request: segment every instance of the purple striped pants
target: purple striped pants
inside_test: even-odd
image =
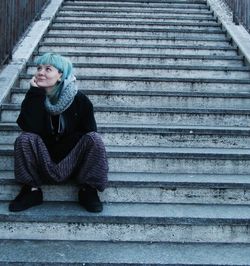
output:
[[[90,132],[82,136],[81,138],[75,146],[63,160],[58,163],[53,162],[50,156],[46,146],[40,136],[36,134],[28,132],[22,132],[17,138],[14,144],[15,153],[14,158],[14,166],[15,180],[19,183],[30,185],[34,187],[38,187],[45,183],[53,184],[65,181],[72,177],[76,178],[78,185],[87,184],[102,192],[106,188],[108,180],[107,175],[109,169],[105,147],[100,135],[95,132]]]

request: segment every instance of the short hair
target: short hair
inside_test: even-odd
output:
[[[59,72],[62,73],[61,80],[62,82],[66,79],[72,74],[73,70],[73,66],[70,60],[65,57],[61,56],[60,54],[52,53],[46,53],[44,54],[35,60],[35,64],[38,65],[51,65],[58,69]]]

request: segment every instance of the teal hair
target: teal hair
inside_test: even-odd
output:
[[[64,57],[58,54],[54,53],[46,53],[41,56],[35,60],[35,64],[38,65],[50,65],[55,67],[61,74],[62,72],[61,81],[56,84],[52,90],[47,96],[48,96],[52,104],[55,104],[58,100],[59,99],[64,80],[68,78],[69,76],[73,74],[73,67],[71,61]]]
[[[62,75],[61,78],[62,82],[66,79],[71,75],[73,71],[73,67],[71,61],[64,57],[58,54],[54,53],[45,53],[37,59],[35,60],[35,64],[38,65],[51,65],[58,69],[59,72],[63,74]]]

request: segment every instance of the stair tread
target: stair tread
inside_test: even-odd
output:
[[[243,56],[239,55],[233,55],[235,56],[229,55],[199,55],[193,54],[195,55],[175,54],[154,54],[146,53],[148,54],[134,53],[124,53],[96,52],[87,52],[79,51],[81,52],[74,51],[76,52],[61,52],[60,54],[64,56],[86,56],[90,57],[94,56],[103,57],[109,56],[107,57],[129,57],[138,58],[136,57],[145,58],[158,58],[165,59],[169,58],[188,59],[195,59],[214,60],[243,60]],[[32,54],[34,55],[38,55],[40,56],[46,52],[40,52],[36,51]]]
[[[237,71],[248,72],[250,71],[250,67],[246,66],[214,66],[194,65],[185,65],[181,64],[181,65],[177,64],[173,65],[173,64],[168,65],[166,64],[162,65],[158,64],[127,64],[115,63],[111,64],[95,63],[73,63],[74,68],[75,67],[82,68],[107,68],[128,69],[149,69],[176,70],[200,70],[225,71]],[[31,63],[27,63],[27,67],[34,67],[38,66],[33,62],[33,63],[29,62]]]
[[[175,132],[178,131],[188,132],[191,134],[204,131],[208,133],[209,133],[209,131],[225,132],[231,132],[229,133],[245,131],[246,133],[250,131],[250,127],[232,127],[200,126],[187,126],[183,125],[179,126],[171,126],[159,124],[142,125],[134,124],[116,124],[98,123],[98,129],[101,130],[114,130],[120,131],[120,129],[123,130],[140,130],[140,132],[152,132],[152,130],[157,131],[165,130],[166,132],[173,131]],[[16,123],[12,122],[0,122],[0,131],[3,130],[7,129],[12,130],[20,130],[19,126]]]
[[[111,187],[115,186],[122,187],[120,186],[155,187],[185,187],[196,188],[200,187],[204,188],[206,187],[217,188],[250,188],[250,179],[249,175],[231,174],[189,174],[153,173],[131,172],[109,172],[109,184]],[[14,176],[14,171],[0,171],[0,184],[6,184],[17,185]],[[70,181],[69,184],[61,184],[59,183],[55,185],[70,186]]]
[[[184,78],[178,77],[170,78],[150,76],[141,76],[143,75],[137,76],[105,76],[101,75],[101,76],[96,75],[94,76],[76,75],[77,80],[92,80],[113,81],[134,81],[151,82],[179,82],[196,83],[194,82],[201,83],[213,83],[238,84],[250,84],[250,79],[241,79],[231,78],[233,79],[227,78],[228,79],[220,78]],[[31,74],[20,74],[20,78],[31,79],[33,75]]]
[[[105,105],[107,106],[95,106],[94,110],[100,112],[124,112],[145,113],[186,113],[193,114],[191,113],[208,114],[228,114],[226,115],[235,114],[249,114],[250,112],[250,107],[249,109],[243,108],[245,109],[233,108],[223,108],[225,109],[219,108],[177,108],[155,107],[137,107],[115,106],[111,106]],[[17,103],[4,103],[6,104],[2,104],[2,110],[20,110],[21,106],[21,104]]]
[[[177,44],[173,45],[156,44],[152,45],[142,44],[122,44],[116,43],[112,44],[106,43],[102,44],[94,43],[87,43],[69,42],[71,43],[63,42],[49,42],[45,41],[47,42],[41,42],[39,43],[39,47],[49,46],[72,47],[86,47],[113,48],[129,48],[134,49],[132,48],[153,49],[171,49],[175,50],[182,49],[189,49],[193,50],[197,49],[202,50],[215,50],[232,51],[236,51],[237,49],[238,48],[226,45],[217,46],[207,45],[181,45]]]
[[[250,224],[250,206],[237,204],[232,205],[228,204],[208,204],[172,203],[104,203],[104,208],[103,212],[97,214],[89,213],[81,206],[76,202],[70,202],[66,201],[62,202],[54,201],[47,201],[40,205],[33,208],[28,209],[23,212],[9,212],[8,207],[10,201],[0,201],[0,221],[7,221],[54,222],[72,222],[117,223],[122,223],[163,224],[204,224]]]
[[[89,265],[128,265],[128,264],[149,265],[155,264],[160,265],[214,265],[239,266],[248,265],[250,260],[250,244],[224,244],[202,243],[144,243],[122,242],[106,242],[54,240],[23,240],[0,240],[1,257],[0,262],[19,262],[36,263],[36,265],[60,265],[73,265],[73,263],[79,263],[76,265],[82,265],[86,263]]]
[[[173,148],[158,146],[106,146],[107,151],[108,153],[121,154],[126,153],[130,154],[147,155],[153,156],[154,155],[174,155],[178,156],[193,155],[200,156],[201,159],[204,154],[204,156],[215,155],[238,155],[243,156],[245,155],[250,156],[250,150],[245,148],[201,148],[197,147],[193,148]],[[0,152],[6,151],[10,152],[14,151],[14,146],[11,144],[0,144]]]

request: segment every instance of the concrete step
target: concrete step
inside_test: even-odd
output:
[[[105,9],[97,11],[78,10],[66,8],[60,8],[58,14],[57,12],[57,16],[68,16],[79,17],[110,18],[135,18],[155,20],[163,20],[165,21],[170,19],[174,19],[178,21],[179,19],[184,20],[189,20],[193,21],[197,20],[202,21],[202,20],[211,21],[217,21],[215,17],[213,16],[212,12],[207,14],[204,14],[195,12],[189,13],[172,11],[171,13],[165,13],[165,14],[157,12],[158,13],[152,12],[153,13],[142,12],[135,10],[128,12],[124,11],[120,11],[117,9],[114,11],[108,11]]]
[[[175,13],[176,14],[201,15],[208,15],[212,16],[214,14],[207,7],[203,9],[197,8],[195,8],[191,6],[187,9],[182,6],[177,7],[173,7],[173,6],[156,8],[152,7],[124,7],[120,6],[120,5],[115,7],[95,6],[90,6],[84,5],[86,6],[65,6],[60,9],[60,11],[67,11],[88,12],[97,12],[112,13],[116,13],[125,12],[128,14],[140,13],[141,14],[156,14],[154,13],[162,14],[166,15]]]
[[[23,240],[1,240],[0,243],[2,254],[0,261],[3,265],[12,263],[29,263],[30,265],[34,263],[39,266],[44,265],[69,265],[74,266],[83,264],[92,266],[101,265],[155,265],[167,265],[165,266],[180,265],[191,266],[198,265],[217,266],[221,265],[230,266],[245,266],[249,262],[250,245],[246,244],[242,244],[194,243],[150,243],[112,242],[74,241],[61,241]]]
[[[243,66],[243,56],[210,56],[190,55],[168,54],[170,55],[163,54],[159,55],[155,54],[127,53],[112,53],[85,52],[61,52],[60,54],[67,57],[74,63],[98,63],[129,64],[140,64],[142,65],[147,64],[170,65],[181,64],[198,65],[202,64],[204,66]],[[34,52],[34,59],[45,53]]]
[[[201,148],[172,148],[148,146],[149,147],[129,146],[107,146],[107,153],[109,160],[110,172],[149,172],[168,173],[213,174],[241,174],[245,175],[250,173],[250,154],[249,149]],[[13,154],[14,154],[13,145],[0,145],[0,170],[13,170],[14,161]]]
[[[86,88],[89,90],[100,90],[104,89],[109,90],[120,90],[135,91],[140,90],[147,91],[165,91],[167,87],[169,92],[193,92],[226,93],[249,93],[250,89],[250,79],[221,79],[215,78],[211,79],[197,78],[170,78],[147,76],[143,77],[115,76],[104,77],[102,76],[88,76],[78,75],[76,85],[77,83],[78,88]],[[32,77],[32,75],[24,74],[20,74],[20,88],[28,89],[30,86],[30,80]]]
[[[223,67],[205,66],[199,65],[195,66],[183,65],[152,65],[124,64],[90,64],[74,63],[74,72],[76,75],[80,75],[84,72],[84,75],[92,75],[92,73],[102,76],[110,76],[110,72],[111,74],[117,76],[147,76],[152,75],[156,77],[167,77],[174,78],[172,77],[193,78],[211,78],[215,77],[220,78],[235,78],[250,79],[250,67]],[[35,63],[29,63],[27,66],[27,73],[33,75],[36,73],[37,67]]]
[[[125,123],[129,123],[149,125],[153,123],[156,124],[164,124],[170,126],[196,125],[197,126],[215,126],[244,127],[248,123],[250,123],[250,109],[200,109],[186,108],[188,109],[180,108],[151,108],[147,107],[145,108],[112,106],[112,107],[100,106],[95,108],[95,116],[98,123],[106,123],[110,124]],[[15,122],[20,111],[20,105],[16,104],[3,104],[1,114],[1,122]]]
[[[95,44],[67,43],[41,42],[39,45],[39,52],[52,52],[75,52],[73,51],[86,52],[90,51],[93,52],[105,52],[119,53],[124,52],[149,54],[147,53],[163,54],[161,53],[170,54],[175,53],[191,55],[224,55],[233,56],[237,55],[237,49],[234,47],[216,46],[218,47],[210,46],[201,46],[173,45],[145,45],[109,44]]]
[[[86,89],[84,90],[80,89],[84,94],[88,96],[95,106],[114,106],[135,107],[133,106],[142,107],[148,107],[153,108],[157,107],[180,108],[207,108],[209,109],[218,107],[223,108],[247,109],[250,105],[250,93],[206,93],[190,92],[188,93],[182,92],[156,91],[143,91],[105,90],[90,90]],[[10,103],[19,104],[23,101],[27,89],[13,88],[11,91]]]
[[[86,1],[82,2],[65,2],[63,3],[63,7],[70,7],[75,8],[79,7],[79,8],[83,7],[94,8],[92,7],[105,8],[136,8],[146,9],[148,8],[153,9],[158,8],[162,9],[175,8],[182,8],[187,10],[191,9],[208,10],[208,7],[205,2],[201,3],[191,3],[193,4],[187,3],[178,2],[166,3],[167,2],[159,3],[152,3],[148,2],[146,3],[138,2],[116,1],[99,1],[95,3],[96,2],[90,1]]]
[[[250,148],[250,132],[249,128],[210,127],[174,126],[154,125],[146,126],[130,124],[119,124],[107,125],[99,123],[98,126],[98,132],[102,135],[105,145],[130,146],[155,146],[183,148],[208,148],[206,147],[215,148]],[[13,144],[20,131],[19,127],[16,124],[0,123],[0,144]]]
[[[55,26],[52,24],[48,29],[50,33],[57,34],[90,34],[95,35],[100,34],[104,34],[108,36],[121,35],[121,34],[131,36],[138,36],[145,35],[158,37],[156,36],[179,37],[179,36],[186,37],[190,37],[195,38],[211,36],[215,38],[218,37],[225,36],[226,31],[221,29],[212,30],[198,29],[178,29],[173,27],[166,29],[148,28],[144,28],[114,27],[110,28],[104,27],[91,27],[82,25],[78,27],[66,26],[67,25],[59,26]]]
[[[138,45],[136,44],[143,45],[196,45],[194,46],[202,45],[207,46],[205,45],[212,46],[220,46],[231,47],[230,39],[226,38],[181,38],[183,37],[175,38],[157,38],[150,36],[149,37],[145,36],[140,38],[138,37],[133,38],[133,36],[108,36],[111,38],[108,38],[104,35],[93,36],[93,35],[88,36],[84,35],[73,35],[53,34],[47,33],[49,34],[45,35],[43,41],[51,43],[52,42],[58,42],[86,44],[90,43],[95,44],[104,44],[102,45],[111,44],[123,44]]]
[[[0,204],[0,231],[1,239],[25,239],[58,240],[124,241],[151,242],[187,242],[250,243],[250,238],[248,232],[250,220],[250,205],[183,204],[174,204],[118,203],[108,203],[104,204],[104,211],[98,215],[94,215],[85,211],[82,206],[75,202],[45,202],[41,205],[32,208],[20,213],[12,213],[8,211],[8,206],[9,202],[2,201]]]
[[[104,192],[99,194],[102,202],[108,202],[147,203],[191,203],[214,204],[243,204],[249,205],[250,201],[250,179],[248,175],[236,175],[184,174],[141,173],[111,173],[109,175],[109,186]],[[42,187],[44,197],[44,201],[72,201],[77,202],[77,195],[79,186],[73,178],[64,183],[52,184],[43,184]],[[9,201],[15,198],[20,191],[21,185],[16,182],[13,171],[0,171],[0,201]]]
[[[144,21],[148,22],[152,21],[159,22],[189,22],[187,23],[194,22],[210,22],[217,23],[218,21],[215,17],[209,16],[194,16],[192,17],[188,15],[180,15],[178,16],[170,14],[166,15],[156,15],[158,14],[148,15],[141,14],[133,15],[125,14],[121,15],[117,14],[86,14],[85,12],[84,18],[81,13],[75,12],[59,12],[56,16],[57,19],[74,19],[77,21],[93,20],[100,19],[100,21],[111,21],[115,20],[126,21]]]
[[[158,3],[162,3],[160,4],[169,3],[175,3],[195,4],[206,4],[206,0],[172,0],[138,0],[124,0],[126,1],[122,1],[122,3],[151,3],[149,4]],[[97,2],[103,2],[107,3],[108,2],[112,2],[116,3],[119,1],[109,0],[105,1],[101,0],[96,0],[98,1],[92,0],[88,0],[88,2],[96,3]],[[74,2],[85,3],[85,1],[81,0],[74,0]],[[70,1],[72,0],[68,0],[66,1]]]
[[[55,19],[53,22],[53,26],[57,27],[58,26],[64,26],[66,25],[72,27],[81,27],[82,25],[90,27],[97,27],[104,28],[102,27],[113,28],[111,27],[130,28],[134,29],[138,28],[141,29],[145,28],[154,29],[194,29],[215,30],[219,30],[221,26],[217,23],[201,22],[196,23],[190,22],[152,22],[140,21],[142,22],[136,21],[121,21],[117,20],[111,21],[90,20],[80,21],[72,19]]]

